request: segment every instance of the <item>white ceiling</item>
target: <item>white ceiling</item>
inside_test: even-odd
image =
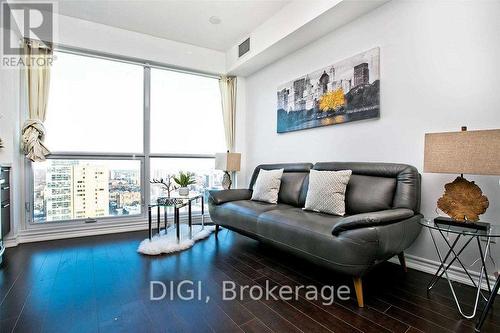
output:
[[[228,0],[222,1],[204,0],[144,0],[140,1],[134,0],[57,0],[60,14],[150,35],[212,49],[225,51],[239,42],[258,26],[272,16],[291,0]],[[218,16],[222,22],[217,25],[209,23],[210,16]]]

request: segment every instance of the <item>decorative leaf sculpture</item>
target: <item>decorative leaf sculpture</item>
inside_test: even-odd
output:
[[[469,181],[462,177],[457,177],[454,181],[445,185],[445,192],[442,197],[438,200],[437,204],[438,208],[457,221],[469,221],[474,222],[479,220],[479,215],[484,213],[489,206],[489,202],[487,197],[483,195],[481,189],[473,181]]]

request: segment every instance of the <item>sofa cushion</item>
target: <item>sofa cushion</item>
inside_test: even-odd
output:
[[[304,253],[322,258],[333,264],[347,266],[366,265],[372,262],[378,246],[376,237],[374,232],[369,231],[364,234],[357,233],[355,240],[347,237],[334,237],[331,232],[334,225],[343,219],[342,217],[327,214],[305,211],[299,208],[292,208],[284,210],[273,210],[262,213],[259,217],[257,225],[257,231],[262,240],[270,241],[285,247],[289,247]]]
[[[223,220],[225,225],[241,230],[254,233],[258,232],[256,227],[258,216],[265,212],[277,209],[284,210],[293,208],[294,207],[284,204],[271,204],[262,202],[246,200],[242,200],[240,201],[234,201],[225,203],[217,206],[217,208],[211,215],[215,213],[214,220]]]
[[[279,163],[277,164],[264,164],[256,166],[250,181],[249,188],[252,189],[257,179],[260,170],[270,170],[283,168],[284,170],[278,198],[278,202],[293,205],[299,207],[303,207],[305,202],[307,192],[308,176],[313,164],[309,163]],[[300,191],[298,189],[300,185]]]
[[[353,174],[347,187],[346,194],[346,210],[347,214],[356,214],[391,209],[392,205],[397,183],[396,178],[378,177]]]
[[[323,171],[311,170],[310,172],[307,196],[305,205],[305,209],[308,210],[341,216],[345,215],[345,191],[352,172],[351,170],[335,171]]]
[[[342,217],[328,214],[306,211],[300,208],[292,208],[294,209],[267,211],[269,212],[264,212],[259,216],[259,220],[263,223],[263,227],[257,230],[273,239],[280,235],[272,233],[274,227],[280,224],[284,226],[320,234],[331,239],[332,235],[331,231],[333,227],[337,222],[342,220]]]
[[[278,199],[279,202],[299,207],[304,205],[303,201],[301,204],[301,194],[307,180],[309,174],[302,172],[291,172],[289,173],[284,173],[281,180],[281,184]]]
[[[412,166],[404,164],[386,163],[352,162],[321,162],[314,165],[314,170],[353,170],[353,175],[372,177],[376,178],[358,178],[373,181],[364,183],[360,181],[359,185],[365,185],[364,188],[368,190],[367,203],[369,207],[374,202],[371,200],[379,200],[377,195],[370,194],[373,190],[378,191],[372,187],[373,186],[378,186],[377,181],[380,177],[384,185],[380,188],[386,190],[392,183],[391,179],[395,180],[394,190],[392,194],[392,201],[388,206],[384,204],[385,207],[374,205],[373,208],[363,207],[358,199],[364,196],[367,192],[361,189],[352,193],[347,188],[347,213],[352,214],[368,212],[377,209],[379,210],[393,208],[406,208],[411,209],[417,214],[420,207],[420,176],[417,169]],[[390,191],[383,191],[387,194],[386,199]],[[356,199],[350,200],[351,195]],[[355,183],[355,178],[351,180]],[[370,182],[371,186],[367,186]]]
[[[260,169],[257,179],[253,187],[253,191],[252,195],[251,200],[261,201],[276,204],[278,201],[278,194],[280,189],[281,181],[284,169],[267,170]]]

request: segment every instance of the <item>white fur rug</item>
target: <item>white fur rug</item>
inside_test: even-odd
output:
[[[172,253],[182,251],[192,247],[196,241],[207,238],[215,230],[215,226],[205,226],[203,230],[201,230],[201,225],[193,225],[193,235],[192,239],[189,239],[189,226],[185,224],[180,224],[180,242],[177,244],[176,231],[174,228],[169,229],[167,234],[162,230],[160,235],[156,235],[151,240],[146,239],[141,242],[137,250],[140,253],[148,255],[159,255],[165,253]]]

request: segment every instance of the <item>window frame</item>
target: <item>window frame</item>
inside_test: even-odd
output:
[[[220,75],[205,72],[189,70],[160,63],[129,57],[59,45],[55,45],[54,50],[60,52],[89,57],[138,65],[143,68],[143,153],[137,153],[69,152],[52,152],[46,159],[107,160],[141,160],[140,170],[141,174],[141,214],[129,216],[109,216],[90,219],[99,222],[111,223],[116,222],[124,223],[147,219],[148,215],[147,206],[151,200],[150,195],[151,191],[150,176],[151,158],[194,158],[215,159],[215,155],[209,154],[188,154],[150,153],[151,133],[150,129],[151,117],[151,110],[150,106],[151,96],[151,68],[166,70],[216,79],[220,79]],[[40,222],[34,222],[34,197],[33,193],[34,183],[33,170],[31,161],[24,159],[26,185],[25,194],[26,192],[25,208],[27,228],[39,228],[50,225],[79,226],[85,225],[89,219],[76,219]],[[206,209],[205,215],[209,214]]]

